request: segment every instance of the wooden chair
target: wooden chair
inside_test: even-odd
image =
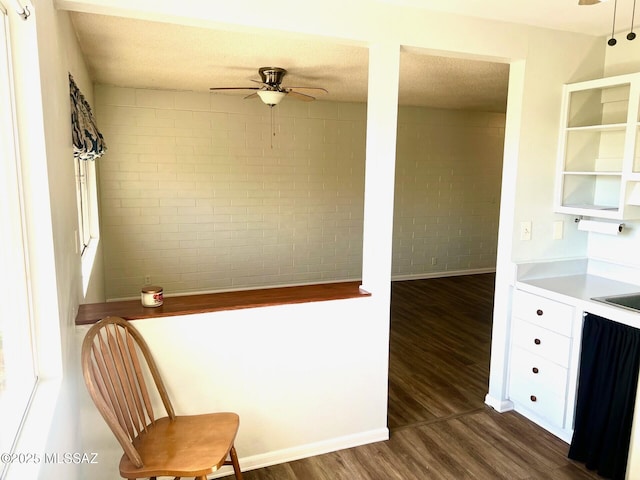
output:
[[[197,480],[206,480],[206,475],[214,472],[223,465],[232,465],[237,480],[243,479],[234,445],[240,418],[234,413],[216,413],[176,417],[161,377],[147,345],[141,335],[129,322],[117,317],[107,317],[92,326],[85,337],[82,347],[81,357],[83,374],[89,393],[101,414],[118,440],[124,451],[119,467],[121,477],[133,479],[161,476],[193,477]],[[150,373],[167,415],[160,418],[155,417],[145,379],[145,371]]]

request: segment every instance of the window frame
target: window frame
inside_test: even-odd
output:
[[[61,316],[53,232],[53,222],[48,161],[47,134],[53,127],[45,122],[46,115],[43,101],[44,81],[41,71],[41,57],[56,46],[47,44],[44,48],[38,42],[37,13],[29,0],[21,0],[21,5],[27,5],[29,14],[23,17],[23,11],[10,8],[5,0],[0,0],[0,4],[8,27],[9,47],[7,51],[14,85],[20,88],[13,90],[12,106],[15,125],[14,134],[20,169],[20,182],[24,235],[22,239],[24,252],[28,260],[26,267],[31,310],[33,355],[37,377],[25,413],[20,418],[20,429],[12,440],[12,453],[28,453],[43,456],[50,434],[52,424],[61,401],[63,377],[63,345],[61,333]],[[0,465],[0,480],[6,478],[37,478],[42,463],[14,462]]]
[[[1,162],[0,173],[4,193],[0,214],[3,224],[3,230],[0,234],[2,249],[0,260],[3,272],[13,279],[6,292],[12,303],[0,306],[0,311],[7,309],[0,320],[0,332],[4,344],[0,346],[0,354],[2,358],[2,378],[7,384],[0,387],[0,419],[4,429],[0,438],[0,451],[8,452],[15,448],[16,440],[21,430],[34,395],[38,380],[36,364],[36,347],[34,341],[34,328],[33,305],[29,277],[29,259],[27,249],[27,236],[21,163],[16,113],[15,86],[12,63],[12,40],[8,11],[0,2],[0,60],[5,74],[0,79],[0,88],[9,108],[3,109],[0,121],[0,137],[2,141],[2,155],[7,161]],[[4,476],[9,465],[0,463],[0,479]],[[10,321],[15,319],[25,320],[21,322]]]

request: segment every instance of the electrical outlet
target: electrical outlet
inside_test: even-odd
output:
[[[561,220],[557,220],[559,221],[554,221],[553,226],[553,239],[562,239],[563,237],[563,221]]]
[[[528,222],[521,222],[520,225],[520,240],[531,240],[532,234],[532,224],[529,220]]]
[[[146,285],[150,285],[151,283],[151,276],[147,274],[144,278],[144,284]]]

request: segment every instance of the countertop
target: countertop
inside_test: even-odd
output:
[[[549,262],[548,275],[544,275],[546,269],[536,266],[536,277],[529,277],[525,274],[520,275],[521,271],[525,271],[529,269],[517,267],[519,271],[515,284],[516,288],[574,306],[580,310],[594,314],[635,327],[640,329],[640,312],[636,312],[623,308],[593,300],[591,298],[640,292],[640,285],[621,281],[589,272],[588,263],[584,263],[586,267],[583,272],[573,268],[563,270],[561,265],[556,262]],[[601,264],[596,271],[603,271]],[[612,265],[610,272],[615,272]]]

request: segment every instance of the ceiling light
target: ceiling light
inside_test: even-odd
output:
[[[266,104],[272,107],[278,104],[286,94],[285,92],[272,90],[258,90],[257,93],[261,100]]]

